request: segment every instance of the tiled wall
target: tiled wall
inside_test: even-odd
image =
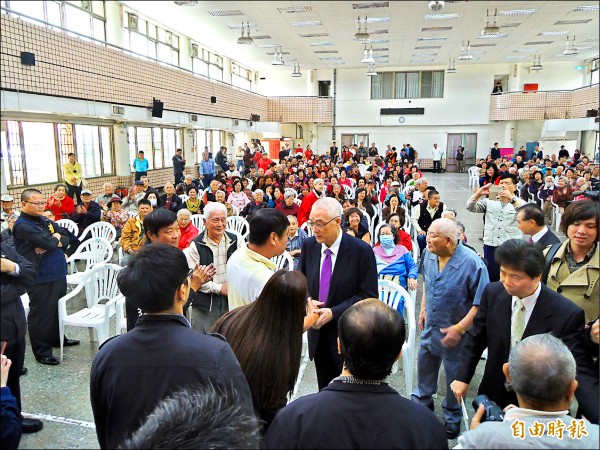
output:
[[[92,191],[94,200],[99,195],[103,193],[102,186],[105,182],[111,182],[115,187],[122,186],[128,189],[133,185],[135,176],[132,172],[131,176],[112,176],[96,178],[88,180],[88,184],[87,188]],[[173,168],[166,168],[164,169],[150,170],[148,174],[150,185],[154,187],[162,187],[165,183],[174,181]],[[16,188],[9,188],[8,193],[12,195],[16,199],[14,205],[16,210],[20,210],[20,194],[26,188],[22,186]],[[49,183],[51,184],[37,185],[34,187],[41,191],[46,199],[53,194],[56,183]],[[198,178],[198,166],[185,168],[185,174],[191,174],[194,178]]]
[[[268,110],[267,121],[272,122],[304,122],[331,123],[333,120],[333,98],[306,97],[268,97]]]
[[[145,107],[151,107],[153,96],[164,102],[164,109],[169,110],[224,117],[248,119],[252,113],[267,117],[267,97],[197,77],[191,74],[125,54],[121,51],[76,38],[3,14],[0,19],[1,32],[0,36],[1,66],[2,75],[0,85],[3,89]],[[22,51],[35,53],[36,66],[24,66],[19,59]],[[217,96],[217,103],[210,103],[211,96]]]
[[[574,118],[584,118],[588,109],[598,109],[599,101],[599,92],[598,85],[586,88],[582,88],[572,91],[551,91],[520,93],[508,93],[500,95],[492,95],[490,105],[490,120],[522,120],[527,119],[540,120]]]

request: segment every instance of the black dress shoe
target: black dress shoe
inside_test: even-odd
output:
[[[25,367],[23,367],[20,373],[20,376],[26,375],[28,371],[29,370]]]
[[[57,365],[59,364],[59,360],[58,360],[53,356],[46,356],[48,357],[36,358],[39,363],[46,365]]]
[[[35,433],[40,431],[43,427],[43,423],[41,420],[28,418],[23,418],[22,425],[22,433]]]
[[[75,346],[80,344],[80,340],[72,339],[65,338],[63,344],[64,348],[65,347]]]
[[[446,422],[445,427],[447,439],[455,439],[459,436],[460,432],[460,422],[456,422],[452,423]]]

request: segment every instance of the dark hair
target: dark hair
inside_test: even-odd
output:
[[[289,224],[289,222],[286,215],[280,211],[272,208],[265,208],[257,211],[249,218],[249,228],[248,243],[256,245],[264,245],[273,231],[280,239],[285,234]]]
[[[140,154],[144,154],[144,151],[140,150],[139,149],[138,154],[142,153]]]
[[[575,222],[584,220],[595,219],[596,223],[596,228],[598,228],[599,204],[590,200],[584,200],[580,201],[576,201],[571,203],[566,207],[562,216],[560,229],[566,236],[568,227]],[[596,237],[596,242],[598,242],[598,234]]]
[[[132,255],[127,266],[120,271],[117,278],[117,282],[120,290],[126,298],[128,303],[149,313],[158,313],[172,308],[175,293],[182,284],[187,282],[188,265],[186,257],[181,250],[168,244],[156,243],[142,246],[140,250]]]
[[[500,180],[507,179],[505,178],[510,178],[513,184],[516,186],[518,183],[517,175],[516,174],[508,173],[508,172],[500,175]]]
[[[188,187],[186,192],[188,195],[191,190],[195,190],[198,194],[199,190],[198,187],[194,186],[196,185],[191,185],[189,188]]]
[[[532,279],[541,275],[545,266],[545,258],[541,250],[537,245],[524,242],[520,239],[510,239],[502,244],[496,249],[494,257],[497,263],[501,266],[511,268],[515,270],[524,272]]]
[[[545,226],[545,216],[544,212],[537,204],[533,203],[529,203],[517,209],[517,213],[522,212],[523,214],[523,218],[525,221],[530,220],[534,220],[537,225],[541,227]]]
[[[387,223],[383,223],[379,230],[377,238],[378,242],[380,240],[381,232],[382,229],[386,227],[390,228],[391,231],[394,239],[394,244],[398,245],[399,239],[398,231],[395,226],[392,225]]]
[[[433,197],[435,195],[440,195],[440,193],[432,187],[431,189],[427,188],[426,190],[428,190],[427,197],[429,199]]]
[[[233,182],[232,187],[234,193],[235,191],[235,186],[239,184],[240,186],[240,192],[243,192],[243,185],[242,181],[238,178]]]
[[[274,408],[281,405],[282,398],[292,393],[296,382],[301,360],[303,321],[306,305],[307,280],[303,273],[297,271],[279,270],[267,282],[258,298],[250,304],[234,309],[217,320],[212,330],[226,337],[239,362],[250,388],[254,405],[257,410]]]
[[[359,209],[355,207],[351,207],[353,208],[349,208],[344,214],[345,222],[348,223],[349,223],[349,217],[353,214],[358,214],[361,221],[363,217],[363,212]]]
[[[216,386],[209,382],[208,384],[185,388],[160,401],[139,429],[120,445],[120,449],[138,449],[179,448],[183,449],[202,448],[259,448],[259,435],[256,421],[253,415],[244,410],[244,400],[238,391],[232,387]]]
[[[152,207],[151,203],[148,199],[144,198],[142,198],[137,202],[137,206],[146,205]]]
[[[381,380],[390,374],[394,363],[401,351],[406,335],[404,320],[398,311],[394,310],[377,299],[366,299],[353,305],[342,314],[339,320],[338,325],[341,353],[344,364],[348,371],[358,378],[373,380]]]
[[[144,232],[149,241],[150,240],[149,233],[152,233],[157,236],[160,230],[171,225],[177,221],[177,215],[173,212],[169,210],[162,208],[158,208],[150,213],[145,217],[143,222]]]
[[[57,183],[59,184],[56,184],[54,188],[54,192],[55,192],[61,187],[65,189],[65,191],[67,191],[67,187],[66,185],[62,183]]]
[[[400,200],[398,195],[394,192],[392,194],[391,192],[388,198],[385,202],[386,205],[389,206],[390,206],[390,201],[394,196],[398,201],[400,204]]]
[[[397,215],[399,218],[401,227],[404,227],[406,220],[405,214],[400,213],[398,212],[394,212],[396,213],[391,213],[386,216],[384,220],[385,220],[386,223],[389,223],[389,219],[395,215]]]
[[[491,162],[487,165],[486,172],[484,175],[484,180],[485,178],[486,183],[491,183],[495,182],[496,178],[498,177],[499,171],[499,170],[495,162]],[[487,170],[491,168],[494,170],[492,177],[488,176],[487,171]]]
[[[22,202],[26,202],[30,200],[31,196],[37,194],[42,195],[42,192],[37,189],[33,188],[28,188],[24,190],[23,190],[21,194],[21,200]]]

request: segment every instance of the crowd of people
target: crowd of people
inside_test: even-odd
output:
[[[173,161],[174,179],[159,189],[151,186],[142,151],[133,163],[136,182],[125,192],[106,182],[97,197],[78,183],[76,157],[70,157],[64,180],[47,200],[38,189],[26,188],[21,194],[20,213],[13,209],[13,196],[2,195],[2,340],[9,342],[1,368],[14,364],[3,391],[3,445],[15,436],[4,435],[5,411],[13,433],[40,431],[41,421],[21,418],[19,378],[23,370],[26,325],[36,361],[48,365],[60,364],[51,351],[59,340],[57,302],[66,292],[66,258],[79,244],[77,237],[89,225],[104,220],[114,225],[122,254],[118,285],[126,299],[127,333],[103,344],[91,368],[91,403],[101,448],[137,448],[168,442],[168,446],[208,445],[198,437],[208,428],[225,427],[237,440],[213,434],[216,443],[247,447],[402,447],[445,448],[460,432],[464,399],[483,350],[489,348],[484,376],[478,390],[503,408],[517,405],[528,412],[510,413],[515,417],[546,417],[550,411],[562,419],[576,396],[582,423],[589,433],[581,447],[598,435],[598,202],[598,168],[581,155],[527,155],[521,151],[512,158],[501,157],[496,148],[478,164],[481,180],[464,207],[443,203],[444,192],[430,185],[420,171],[417,152],[408,144],[380,153],[374,143],[338,147],[334,141],[326,154],[316,154],[309,148],[283,146],[276,163],[257,144],[239,146],[230,162],[223,146],[214,157],[205,147],[196,178],[184,174],[185,160],[178,149]],[[395,282],[414,296],[421,283],[423,293],[416,321],[422,333],[417,354],[417,384],[408,401],[385,382],[406,338],[403,304],[395,311],[379,301],[379,278]],[[286,405],[297,381],[301,358],[303,332],[307,332],[309,357],[315,362],[319,392]],[[543,364],[525,356],[542,350],[573,366],[557,380],[540,381],[540,386],[552,386],[552,394],[522,381],[531,373],[550,378]],[[469,246],[456,210],[483,214],[483,255]],[[441,363],[446,371],[446,397],[442,403],[443,423],[432,414]],[[458,443],[463,446],[493,445],[484,434],[482,430],[467,431]],[[247,220],[247,237],[227,226],[229,216]],[[275,259],[287,251],[291,258],[290,270],[277,270]],[[26,290],[31,300],[27,326],[19,297]],[[561,243],[548,227],[557,219],[567,239]],[[78,224],[78,235],[55,222],[67,218]],[[191,222],[194,214],[203,214],[200,229]],[[170,427],[161,426],[154,415],[161,415]],[[210,421],[200,406],[216,414]],[[80,344],[65,337],[65,346]],[[474,429],[483,415],[478,409]],[[224,411],[235,405],[236,415]]]

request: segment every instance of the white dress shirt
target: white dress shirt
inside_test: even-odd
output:
[[[541,289],[541,281],[537,288],[532,295],[521,299],[522,302],[525,308],[525,328],[526,328],[534,308],[537,302]],[[512,313],[514,313],[516,306],[517,298],[516,296],[512,296]]]
[[[545,235],[548,230],[547,226],[544,226],[540,231],[532,236],[531,237],[532,241],[535,243],[536,243]]]
[[[343,233],[343,232],[340,228],[338,236],[331,246],[327,247],[324,243],[322,244],[321,253],[320,265],[319,270],[319,277],[322,270],[323,262],[326,256],[325,251],[328,247],[332,252],[331,256],[332,264],[332,274],[334,272],[340,245]]]

